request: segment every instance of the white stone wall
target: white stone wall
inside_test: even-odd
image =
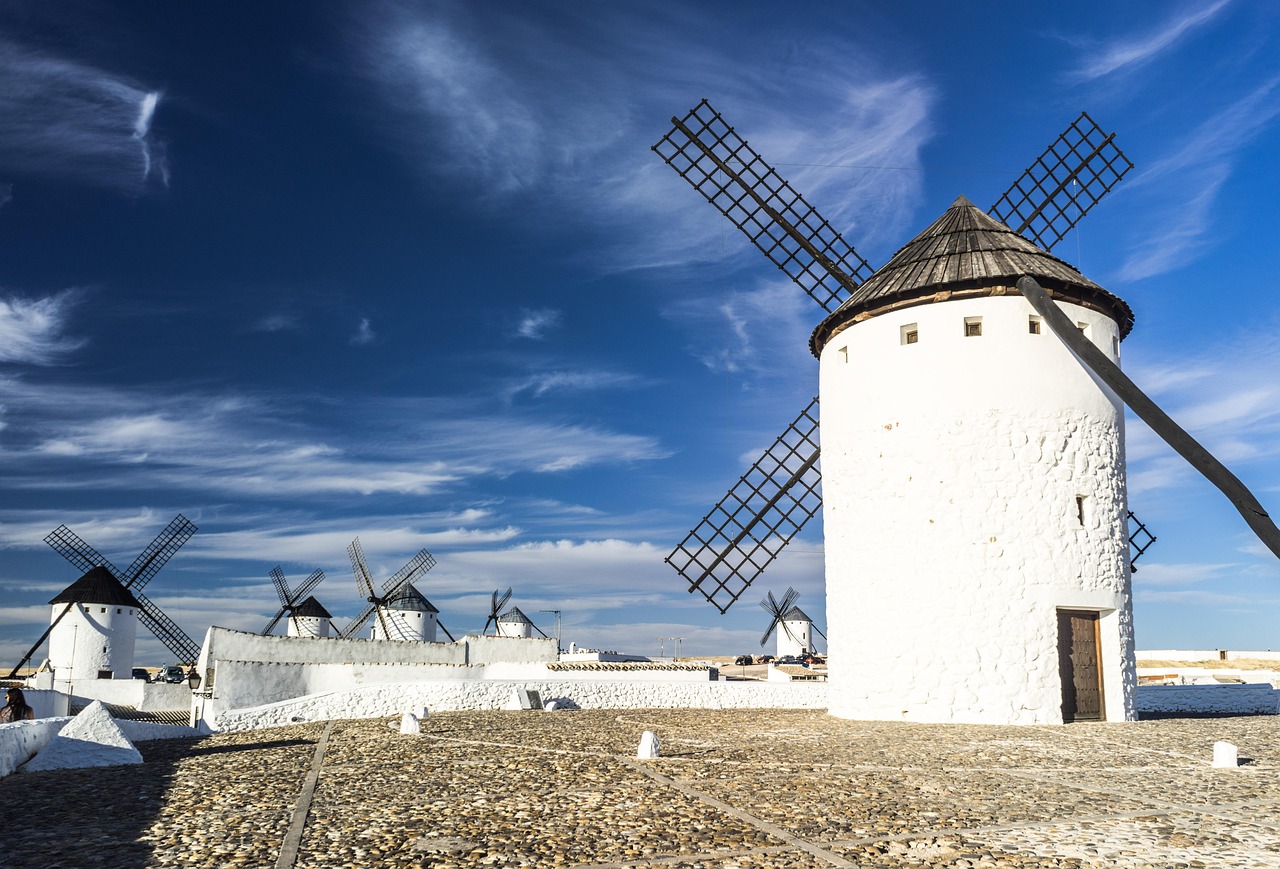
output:
[[[776,708],[821,709],[827,705],[826,684],[819,683],[776,684],[741,682],[704,682],[700,683],[567,681],[563,680],[521,681],[480,681],[476,680],[379,685],[318,694],[254,708],[221,711],[209,724],[217,730],[242,730],[333,718],[363,718],[393,715],[425,706],[434,711],[497,710],[504,708],[515,688],[537,690],[544,701],[565,700],[583,709],[678,708]],[[545,714],[535,712],[511,714]]]
[[[57,680],[97,679],[99,671],[111,670],[118,679],[129,678],[133,664],[137,624],[136,608],[94,603],[76,603],[60,620],[49,636],[49,659]],[[65,602],[51,606],[51,624],[66,608]]]
[[[1128,565],[1122,409],[1046,326],[1030,334],[1031,305],[1015,295],[927,304],[871,318],[833,337],[822,353],[820,372],[823,508],[827,581],[829,689],[832,715],[866,719],[1038,724],[1062,722],[1057,643],[1059,607],[1100,611],[1107,718],[1124,720],[1134,717],[1133,629]],[[1108,317],[1074,305],[1061,305],[1099,347],[1114,356],[1117,327]],[[982,317],[982,336],[965,337],[965,318]],[[914,323],[919,343],[903,344],[903,327]],[[1076,496],[1085,496],[1083,524],[1078,519]]]
[[[1141,686],[1137,692],[1137,706],[1140,713],[1166,713],[1233,714],[1237,715],[1256,714],[1274,715],[1280,711],[1280,693],[1269,684],[1222,684],[1224,685],[1154,686]]]

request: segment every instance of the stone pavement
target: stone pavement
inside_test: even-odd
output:
[[[1280,867],[1280,719],[1254,717],[1020,728],[849,722],[806,711],[611,710],[607,711],[433,713],[420,736],[401,736],[395,719],[322,723],[188,740],[142,743],[142,766],[19,774],[0,780],[0,800],[10,811],[0,843],[4,865],[52,867],[227,866],[363,867],[368,866],[656,866],[680,869],[858,866],[879,867]],[[1240,745],[1241,767],[1211,769],[1212,743],[1219,738]],[[633,759],[644,729],[657,731],[664,756],[651,762]]]

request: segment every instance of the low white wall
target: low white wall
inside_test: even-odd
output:
[[[1247,659],[1280,660],[1280,651],[1266,650],[1142,650],[1136,652],[1136,659],[1141,660],[1201,661],[1212,660],[1236,660]]]
[[[41,750],[62,728],[71,718],[61,717],[0,724],[0,776],[7,776]]]
[[[190,707],[190,688],[185,684],[151,683],[133,679],[113,679],[109,680],[81,680],[70,683],[59,681],[54,684],[61,691],[68,691],[75,702],[84,703],[99,700],[108,704],[132,707],[142,711],[184,710]]]
[[[491,680],[487,681],[447,681],[378,685],[316,694],[252,708],[224,710],[208,723],[215,730],[243,730],[334,718],[364,718],[398,714],[424,706],[433,711],[502,710],[517,687],[538,691],[544,702],[563,699],[583,709],[674,708],[773,708],[826,709],[827,699],[825,683],[771,684],[754,682],[617,682],[553,680],[519,682]]]
[[[1280,693],[1267,684],[1224,684],[1220,685],[1203,685],[1169,686],[1163,685],[1139,686],[1137,694],[1137,706],[1140,713],[1280,714]]]
[[[7,776],[33,757],[51,741],[73,717],[56,717],[0,724],[0,777]],[[130,741],[135,742],[206,735],[208,731],[186,727],[144,722],[116,720],[122,731]]]

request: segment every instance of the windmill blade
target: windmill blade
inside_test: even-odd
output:
[[[816,396],[766,452],[665,559],[690,585],[689,593],[700,592],[723,613],[727,611],[821,507],[820,487],[817,403]]]
[[[283,606],[280,609],[261,632],[262,637],[270,635],[276,626],[285,615],[287,607]]]
[[[278,564],[270,572],[271,577],[277,594],[282,606],[288,606],[291,602],[286,578]]]
[[[339,638],[353,638],[376,608],[376,604],[371,602],[360,612],[360,614],[348,624],[339,634]]]
[[[451,642],[456,642],[456,640],[449,630],[443,625],[443,623],[437,620],[436,624],[448,637]]]
[[[1087,113],[1083,113],[1036,159],[990,209],[989,213],[1045,250],[1051,250],[1121,179],[1134,165],[1114,144],[1114,133],[1105,134]]]
[[[425,548],[420,551],[398,571],[385,581],[383,585],[383,597],[390,597],[404,585],[411,582],[434,567],[437,563],[433,556]]]
[[[6,678],[11,679],[17,678],[19,672],[45,641],[57,625],[70,610],[74,606],[74,602],[68,602],[64,608],[40,636],[10,672]]]
[[[373,602],[376,596],[373,581],[367,569],[361,545],[357,536],[347,548],[358,592]]]
[[[509,587],[500,597],[495,589],[494,596],[493,612],[495,617],[500,614],[510,600],[513,594],[513,588]]]
[[[122,576],[120,571],[95,549],[64,525],[61,525],[44,538],[44,542],[60,554],[81,571],[86,572],[97,566],[105,567],[119,580]]]
[[[300,602],[305,600],[320,583],[324,580],[325,576],[323,570],[317,569],[307,578],[291,596],[287,603],[289,607],[296,607]]]
[[[139,618],[148,629],[175,657],[176,661],[184,663],[194,663],[200,655],[201,647],[173,621],[139,591],[131,590],[134,596],[139,602]]]
[[[651,149],[745,234],[747,238],[825,310],[831,313],[873,270],[829,223],[741,138],[704,99],[682,119],[672,117],[673,128]]]
[[[797,590],[789,586],[784,594],[782,601],[779,604],[779,613],[784,616],[796,603],[801,595]]]
[[[761,638],[760,643],[761,648],[765,646],[773,632],[780,622],[780,617],[775,615],[770,622],[769,626]]]
[[[1280,558],[1280,531],[1255,496],[1228,469],[1157,406],[1100,350],[1082,333],[1076,325],[1048,296],[1043,288],[1031,277],[1023,277],[1017,283],[1017,287],[1068,348],[1122,400],[1141,419],[1229,499],[1248,525],[1273,554]]]
[[[380,603],[374,607],[374,612],[380,626],[383,640],[392,640],[387,620],[384,607]]]
[[[179,513],[169,524],[138,556],[130,566],[121,580],[126,587],[135,592],[145,587],[148,583],[197,530],[196,526]]]

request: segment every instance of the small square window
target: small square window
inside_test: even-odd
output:
[[[964,333],[965,337],[977,337],[982,335],[982,317],[966,317],[964,321]]]
[[[1041,334],[1041,317],[1032,315],[1029,319],[1029,334]]]
[[[916,323],[912,323],[900,327],[900,337],[902,345],[914,344],[918,343],[918,327]]]
[[[848,362],[848,346],[838,348],[838,352],[841,356],[841,360],[844,364]]]
[[[1077,325],[1080,331],[1087,337],[1089,336],[1089,325],[1087,322],[1079,321]]]

